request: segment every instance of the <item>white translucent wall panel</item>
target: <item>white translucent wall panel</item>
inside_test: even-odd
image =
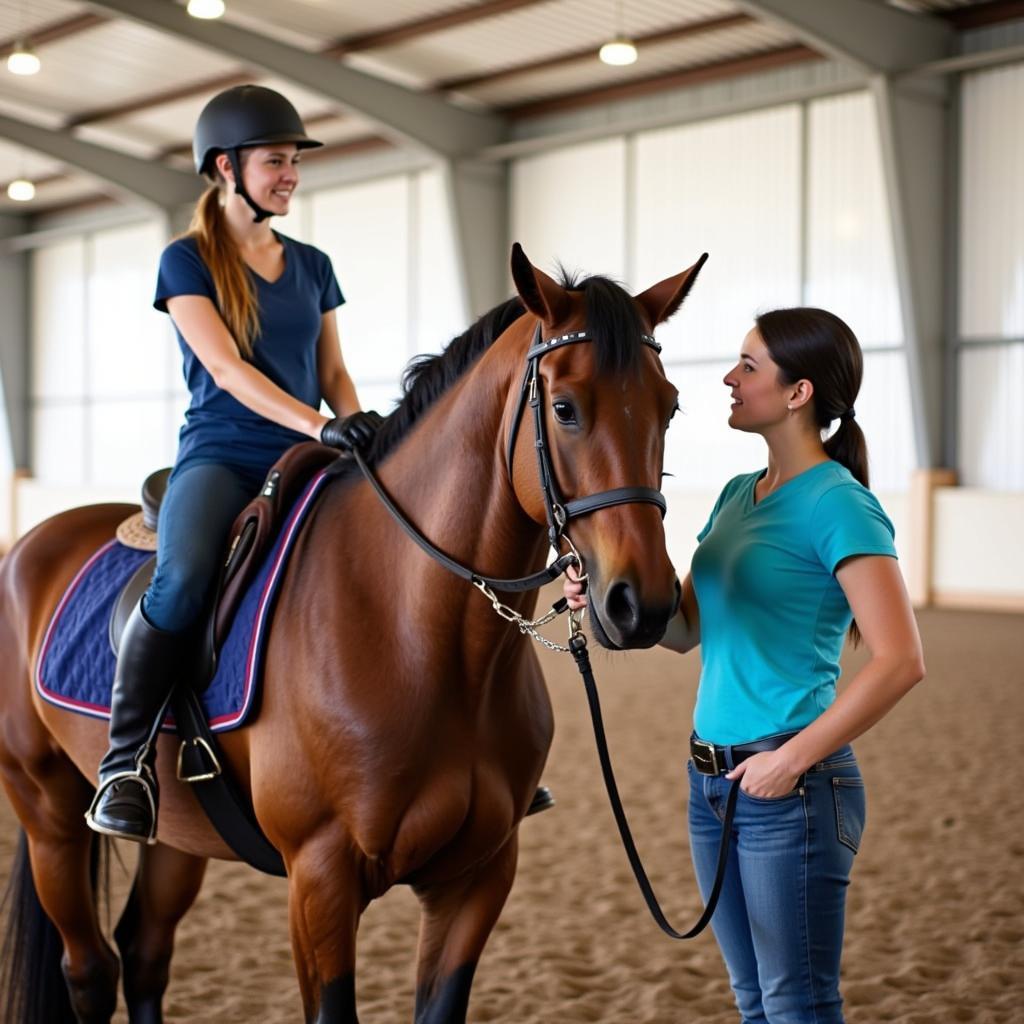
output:
[[[765,467],[768,453],[761,437],[729,428],[729,390],[721,381],[733,362],[717,364],[667,366],[667,375],[680,392],[680,408],[668,433],[665,470],[675,475],[665,481],[665,490],[716,494],[731,477]],[[899,353],[866,354],[864,381],[857,402],[857,418],[868,444],[872,488],[880,491],[899,492],[906,490],[914,465],[908,388],[904,356]]]
[[[865,435],[868,451],[871,489],[877,492],[902,492],[907,490],[916,464],[911,421],[911,405],[905,357],[902,352],[876,353],[866,352],[862,387],[856,402],[857,422]]]
[[[511,173],[511,219],[512,241],[519,241],[534,264],[553,275],[559,262],[569,271],[582,271],[586,276],[600,274],[622,281],[626,273],[625,252],[626,212],[625,197],[626,144],[620,137],[576,146],[514,161]]]
[[[760,437],[731,429],[728,425],[730,406],[729,390],[721,381],[734,362],[666,367],[667,375],[679,391],[680,411],[675,415],[667,435],[665,471],[675,475],[663,481],[666,491],[711,493],[713,501],[727,481],[736,475],[764,467],[767,463],[766,448]]]
[[[131,400],[108,400],[94,404],[88,409],[87,430],[91,449],[90,482],[103,485],[141,485],[147,474],[163,466],[172,464],[176,451],[175,438],[168,436],[168,400],[135,399]]]
[[[413,181],[415,212],[415,282],[412,333],[412,347],[415,352],[438,351],[453,337],[467,328],[453,228],[453,221],[445,178],[441,170],[429,170],[415,175]],[[491,244],[502,245],[502,240],[494,239]]]
[[[42,482],[62,484],[88,483],[90,466],[86,408],[82,401],[48,401],[37,403],[32,412],[32,461],[33,475]]]
[[[398,377],[391,383],[364,383],[359,385],[358,392],[363,409],[373,409],[385,416],[394,409],[401,395]]]
[[[88,241],[87,322],[87,350],[86,387],[95,400],[150,394],[164,395],[173,385],[173,379],[168,373],[167,347],[173,344],[167,333],[163,315],[153,309],[152,302],[160,256],[164,243],[164,230],[159,221],[98,232]]]
[[[634,223],[631,282],[638,291],[691,265],[704,250],[711,255],[688,301],[686,329],[673,320],[659,329],[658,340],[681,356],[731,355],[737,350],[757,311],[798,304],[800,295],[800,119],[798,107],[786,107],[638,135],[635,140]]]
[[[994,347],[963,348],[959,357],[959,449],[960,481],[964,486],[1004,490],[1024,490],[1024,404],[1020,401],[1024,381],[1024,342]]]
[[[344,360],[358,388],[362,381],[397,378],[409,355],[409,185],[407,177],[401,176],[316,192],[312,197],[312,233],[310,241],[329,254],[346,300],[338,315]]]
[[[1024,337],[1024,141],[1024,64],[1019,64],[965,76],[962,84],[960,290],[960,334],[966,337]]]
[[[86,306],[85,299],[85,247],[83,239],[77,238],[35,250],[32,256],[31,343],[32,396],[39,398],[63,398],[80,397],[83,392],[85,373]]]
[[[859,93],[815,101],[809,105],[808,130],[808,167],[806,304],[830,310],[848,322],[864,346],[900,344],[903,338],[901,315],[876,118],[869,94]]]

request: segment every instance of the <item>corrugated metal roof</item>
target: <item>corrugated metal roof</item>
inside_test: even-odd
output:
[[[341,58],[360,70],[424,90],[471,77],[450,93],[455,101],[485,108],[517,108],[554,97],[586,96],[607,86],[626,84],[778,50],[796,41],[791,33],[743,14],[732,0],[387,0],[346,0],[345,4],[320,0],[228,0],[227,21],[313,51],[334,53],[347,42],[352,52]],[[62,0],[0,0],[0,42],[43,32],[38,50],[44,70],[31,78],[17,78],[0,67],[0,112],[148,159],[165,159],[175,166],[188,167],[188,145],[197,114],[212,93],[248,71],[237,59],[106,12],[103,8]],[[315,120],[314,133],[331,144],[376,134],[376,128],[364,119],[343,115],[335,102],[249,69],[254,78],[288,94],[303,116]],[[640,60],[627,68],[610,68],[596,60],[599,46],[620,31],[640,40]],[[977,6],[982,0],[887,0],[890,4],[922,13]],[[729,17],[728,25],[684,35],[685,27]],[[61,191],[90,180],[64,167]],[[0,186],[10,179],[0,151]],[[55,162],[42,160],[41,177]]]
[[[44,66],[38,74],[26,78],[3,73],[2,95],[68,117],[85,110],[121,103],[140,94],[153,93],[180,86],[185,78],[182,69],[187,69],[187,78],[201,79],[239,68],[237,62],[133,22],[112,20],[38,48]]]
[[[33,32],[54,22],[69,18],[90,10],[86,5],[59,0],[1,0],[0,5],[0,39],[31,37]]]
[[[590,47],[595,55],[602,44],[617,34],[642,35],[656,30],[736,13],[736,5],[726,0],[648,0],[643,3],[623,4],[622,25],[618,25],[615,4],[590,0],[560,0],[539,4],[420,38],[401,45],[375,51],[375,58],[398,65],[427,85],[451,78],[498,70]]]
[[[601,63],[596,52],[589,58],[554,68],[496,81],[464,90],[469,96],[490,106],[507,107],[557,95],[601,88],[672,71],[706,65],[771,49],[793,41],[793,36],[772,26],[755,23],[693,37],[639,46],[637,63],[627,67],[613,67]]]

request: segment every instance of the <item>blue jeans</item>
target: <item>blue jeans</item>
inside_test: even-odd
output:
[[[865,820],[865,792],[853,750],[847,745],[810,769],[792,793],[775,799],[756,798],[740,792],[735,814],[729,859],[719,903],[711,923],[727,967],[742,1024],[840,1024],[843,1020],[839,981],[846,889]],[[726,798],[731,782],[723,777],[699,775],[691,762],[687,762],[690,785],[689,819],[691,851],[698,882],[705,901],[713,883]]]
[[[157,563],[153,578],[143,600],[144,615],[154,627],[169,632],[184,631],[196,623],[211,596],[225,555],[229,531],[238,514],[259,491],[262,479],[253,473],[218,464],[198,464],[173,473],[161,505],[158,526]]]

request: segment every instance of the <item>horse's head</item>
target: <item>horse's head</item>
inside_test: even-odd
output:
[[[526,401],[517,410],[510,404],[509,427],[511,472],[516,498],[529,517],[549,528],[553,510],[557,534],[564,509],[570,512],[560,542],[563,553],[567,535],[583,559],[588,576],[593,634],[602,645],[615,648],[646,648],[658,642],[679,603],[679,581],[667,554],[659,500],[666,428],[677,406],[677,391],[666,377],[650,333],[677,310],[697,276],[706,256],[689,269],[633,297],[606,278],[591,278],[567,288],[534,267],[517,244],[512,250],[512,273],[522,302],[531,314],[531,352],[544,352],[527,366]],[[550,466],[553,509],[541,483],[546,468],[539,463],[535,445],[538,415]],[[573,503],[596,495],[595,510]],[[537,341],[552,344],[539,351]]]

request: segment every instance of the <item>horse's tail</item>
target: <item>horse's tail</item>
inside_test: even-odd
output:
[[[0,904],[0,913],[6,911],[6,926],[0,954],[0,1019],[8,1024],[65,1024],[76,1019],[61,966],[63,943],[59,933],[40,903],[31,870],[27,838],[22,830],[19,840],[6,891]],[[100,836],[93,836],[90,869],[93,893],[97,892],[103,848],[106,843]]]

